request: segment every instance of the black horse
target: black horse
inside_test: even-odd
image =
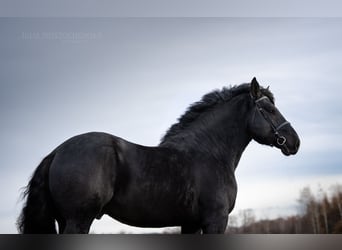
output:
[[[121,222],[138,227],[156,227],[181,226],[181,233],[225,233],[229,213],[233,210],[237,192],[237,185],[234,173],[243,152],[253,138],[259,143],[277,147],[286,155],[296,154],[299,148],[300,140],[295,131],[275,107],[272,93],[267,89],[260,87],[257,81],[254,77],[251,83],[215,91],[205,95],[201,101],[194,103],[180,119],[167,132],[158,147],[148,147],[134,144],[113,135],[93,132],[76,136],[66,141],[45,157],[34,173],[24,193],[27,197],[26,203],[18,220],[19,233],[56,233],[55,220],[58,224],[59,233],[88,233],[93,220],[106,214]]]

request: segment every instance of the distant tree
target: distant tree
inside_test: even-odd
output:
[[[340,184],[336,184],[331,187],[334,198],[335,196],[337,206],[339,211],[340,218],[342,221],[342,185]]]
[[[310,203],[312,202],[313,198],[313,196],[310,187],[304,187],[300,192],[300,196],[298,200],[299,204],[300,204],[299,211],[300,214],[303,215],[307,212],[307,209]]]
[[[228,225],[227,232],[232,233],[238,233],[238,220],[237,216],[231,215],[229,215]]]
[[[310,187],[304,187],[300,192],[300,196],[298,200],[300,204],[300,212],[304,217],[308,217],[309,220],[312,228],[312,232],[315,233],[319,233],[318,230],[318,226],[317,224],[319,216],[318,215],[318,211],[316,203],[313,195],[311,191]],[[303,222],[307,223],[307,220],[303,220]],[[308,226],[304,225],[304,228]]]
[[[341,234],[342,232],[342,220],[339,221],[339,222],[335,224],[333,229],[332,233],[337,233]]]
[[[309,187],[305,187],[300,191],[298,200],[299,206],[299,214],[284,218],[279,218],[271,220],[267,219],[256,221],[255,215],[252,209],[240,210],[238,217],[233,218],[232,225],[234,225],[234,232],[243,233],[271,233],[275,234],[280,233],[285,233],[289,234],[298,233],[342,233],[342,185],[337,184],[330,188],[330,195],[321,187],[319,187],[318,192],[314,195]],[[241,225],[240,228],[235,227],[236,223],[235,221],[241,221]]]
[[[319,186],[318,195],[318,199],[320,211],[321,216],[323,220],[323,221],[322,225],[324,226],[324,230],[321,231],[328,234],[329,232],[328,215],[329,201],[326,193],[320,185]]]
[[[244,209],[239,212],[239,215],[241,219],[242,224],[242,228],[243,232],[247,232],[247,228],[251,226],[255,221],[255,215],[253,210],[251,209]]]

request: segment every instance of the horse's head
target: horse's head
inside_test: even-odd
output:
[[[300,140],[295,130],[274,105],[273,100],[264,94],[255,78],[253,78],[251,85],[250,94],[252,101],[252,106],[248,123],[248,128],[249,132],[253,139],[259,143],[277,147],[281,150],[283,154],[288,156],[292,154],[296,154],[299,148],[300,144]]]

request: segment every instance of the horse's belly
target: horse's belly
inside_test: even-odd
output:
[[[169,204],[169,201],[151,202],[147,201],[142,203],[138,202],[134,202],[113,200],[106,208],[104,212],[120,222],[133,226],[142,227],[156,227],[179,226],[185,223],[196,221],[197,213],[193,206],[189,207],[178,204]]]

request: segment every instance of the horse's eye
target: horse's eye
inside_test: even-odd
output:
[[[275,108],[271,107],[266,107],[267,112],[269,112],[271,114],[275,114],[276,111]]]

